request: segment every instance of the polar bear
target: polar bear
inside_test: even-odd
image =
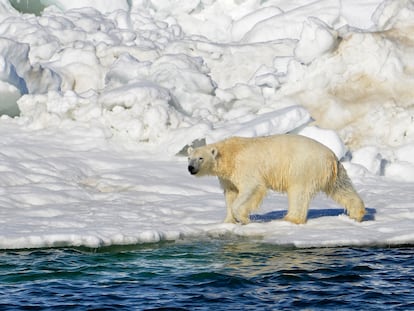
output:
[[[331,150],[322,144],[312,139],[300,135],[284,134],[271,136],[250,138],[232,137],[219,142],[188,150],[188,171],[194,176],[217,176],[224,191],[227,210],[226,223],[249,223],[249,214],[259,207],[268,189],[281,192],[287,192],[288,198],[288,210],[285,220],[298,224],[306,223],[309,204],[311,200],[318,192],[322,191],[346,209],[350,218],[360,222],[365,214],[365,205],[354,189],[345,169]]]

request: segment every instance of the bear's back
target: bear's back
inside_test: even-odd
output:
[[[227,147],[225,148],[226,152],[230,151],[234,154],[240,153],[240,152],[251,148],[258,151],[258,153],[263,150],[279,151],[281,153],[291,153],[291,155],[301,152],[312,151],[320,156],[322,154],[329,155],[333,153],[329,148],[315,140],[304,136],[292,134],[280,134],[278,135],[265,136],[248,138],[249,137],[232,137],[222,141],[222,143]],[[311,154],[307,155],[311,157]]]
[[[336,170],[337,158],[331,150],[322,144],[312,139],[303,136],[290,134],[277,135],[251,138],[237,137],[232,137],[218,143],[218,148],[223,151],[220,161],[223,170],[230,174],[247,174],[252,177],[261,178],[264,180],[268,187],[278,191],[285,191],[291,182],[306,175],[310,178],[315,178],[317,179],[321,177],[330,179]]]

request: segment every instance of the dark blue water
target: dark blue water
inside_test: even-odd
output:
[[[144,246],[114,247],[95,250],[85,249],[50,249],[0,252],[0,310],[414,310],[414,247],[388,248],[336,248],[306,249],[284,248],[241,240],[217,240],[213,241],[191,241]]]

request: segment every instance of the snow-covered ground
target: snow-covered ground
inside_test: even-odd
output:
[[[37,7],[26,6],[25,11],[37,12],[46,7],[39,15],[18,13],[7,0],[0,0],[0,113],[4,114],[0,119],[0,249],[60,246],[81,246],[95,247],[114,244],[130,244],[189,238],[219,237],[234,234],[277,244],[304,247],[350,245],[390,245],[414,243],[414,54],[414,1],[362,1],[307,0],[186,1],[162,0],[140,1],[36,1]],[[185,157],[176,156],[183,147],[197,139],[213,142],[232,135],[253,136],[292,132],[312,137],[329,146],[341,158],[369,211],[363,223],[356,223],[343,214],[343,210],[322,195],[313,200],[307,225],[294,225],[282,220],[288,202],[285,195],[271,192],[248,226],[222,224],[225,215],[224,198],[215,178],[196,179],[187,173]],[[21,10],[25,1],[10,1]]]

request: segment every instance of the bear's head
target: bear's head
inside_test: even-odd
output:
[[[217,148],[208,145],[196,148],[188,148],[188,171],[193,175],[199,176],[210,175],[214,175],[214,169],[216,162],[216,158],[218,154]]]

